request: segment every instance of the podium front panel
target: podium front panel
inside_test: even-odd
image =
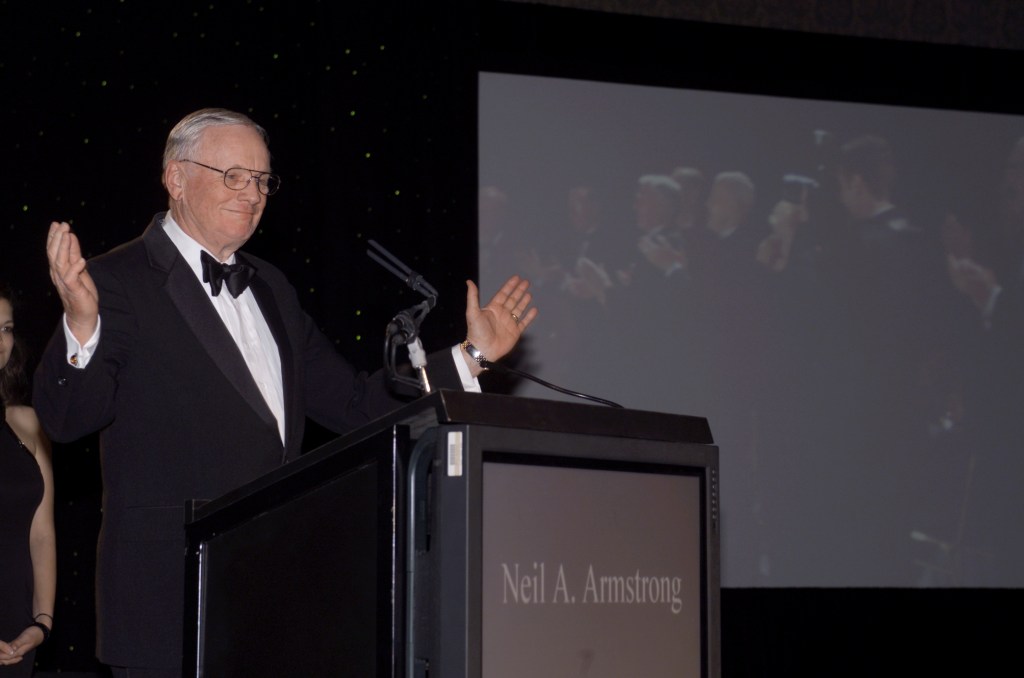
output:
[[[416,666],[432,675],[493,678],[544,676],[713,678],[719,675],[718,614],[719,599],[718,458],[714,445],[479,427],[442,427],[433,470],[429,549],[418,549],[415,591],[419,618],[431,621],[412,632]]]
[[[703,554],[700,540],[702,484],[700,475],[664,465],[618,464],[611,466],[540,465],[530,458],[483,457],[482,523],[481,673],[488,678],[547,675],[586,676],[701,676]]]

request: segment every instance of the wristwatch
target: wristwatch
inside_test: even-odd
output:
[[[473,360],[482,365],[487,359],[480,350],[466,339],[460,345],[462,349],[464,349]]]

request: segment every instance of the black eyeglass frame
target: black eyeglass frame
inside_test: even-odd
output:
[[[262,194],[268,196],[274,195],[280,188],[281,184],[281,179],[279,175],[271,172],[263,172],[241,167],[232,167],[227,170],[223,170],[189,159],[183,159],[182,161],[187,162],[221,173],[225,186],[231,190],[241,191],[245,189],[255,178],[258,191]],[[236,188],[228,184],[228,173],[234,170],[239,170],[250,173],[250,177],[246,180],[245,184]],[[267,181],[273,181],[275,186],[271,187]],[[268,180],[263,178],[268,176]]]

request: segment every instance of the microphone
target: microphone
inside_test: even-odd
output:
[[[416,387],[428,394],[432,390],[426,370],[427,360],[419,335],[419,327],[426,315],[436,304],[438,294],[435,288],[414,271],[374,240],[369,240],[368,256],[403,281],[412,289],[424,296],[426,300],[397,314],[387,326],[384,349],[384,363],[390,381]],[[418,376],[418,381],[401,376],[395,366],[395,351],[399,345],[405,345],[409,353],[411,363]]]
[[[430,308],[434,307],[438,294],[435,288],[424,280],[421,275],[413,271],[378,243],[372,239],[367,242],[372,249],[367,251],[368,256],[397,277],[403,280],[409,287],[427,297]]]

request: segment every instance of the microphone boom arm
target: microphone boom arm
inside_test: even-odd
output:
[[[372,259],[403,281],[412,289],[424,296],[425,300],[397,314],[388,325],[384,350],[385,366],[392,381],[418,387],[426,394],[432,391],[426,371],[426,355],[419,337],[419,329],[422,322],[431,309],[435,306],[438,294],[435,288],[424,280],[422,276],[411,269],[375,241],[368,240],[371,249],[366,252]],[[396,345],[405,345],[409,352],[411,364],[418,374],[419,380],[415,381],[398,375],[394,362],[394,350]]]

